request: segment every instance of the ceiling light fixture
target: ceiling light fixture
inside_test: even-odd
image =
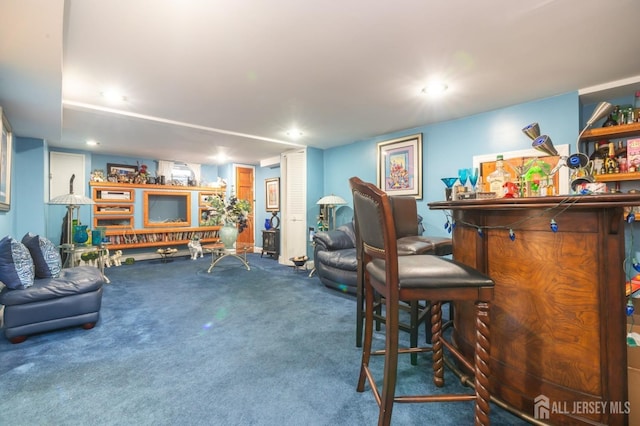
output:
[[[433,97],[441,96],[445,92],[448,90],[448,85],[444,83],[440,82],[433,82],[422,88],[421,93],[428,96]]]
[[[290,138],[295,140],[298,139],[303,136],[303,133],[300,131],[296,129],[292,129],[286,132],[286,133]]]
[[[101,92],[100,91],[100,95],[108,101],[111,102],[125,102],[127,101],[127,97],[118,92],[114,90],[109,90]]]
[[[98,142],[94,140],[87,140],[86,143],[86,145],[91,146],[95,146],[99,145],[99,142]]]

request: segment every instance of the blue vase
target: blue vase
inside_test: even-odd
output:
[[[264,226],[266,230],[272,229],[271,228],[271,220],[267,218],[266,220],[265,218],[265,221]]]
[[[87,232],[88,225],[76,225],[74,226],[73,227],[73,241],[78,244],[83,244],[87,242],[89,237],[88,234],[88,230]]]

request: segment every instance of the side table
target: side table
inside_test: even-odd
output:
[[[97,252],[96,265],[100,272],[107,285],[110,281],[104,272],[105,268],[105,259],[104,259],[108,252],[106,245],[102,244],[98,246],[91,246],[68,244],[62,244],[60,247],[65,254],[67,254],[65,262],[63,266],[64,268],[68,268],[78,266],[79,262],[77,262],[79,255],[86,253],[93,252]]]
[[[218,262],[227,257],[233,257],[239,260],[246,268],[249,272],[250,267],[246,258],[246,255],[251,245],[239,243],[235,249],[226,250],[223,243],[215,243],[213,244],[203,245],[202,248],[210,252],[212,256],[211,260],[211,264],[207,271],[207,274],[211,272]],[[242,255],[237,255],[238,251],[242,251]]]

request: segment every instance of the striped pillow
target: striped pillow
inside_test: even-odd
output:
[[[47,278],[59,276],[62,266],[60,254],[55,245],[49,239],[28,232],[23,238],[22,242],[28,249],[33,260],[35,268],[35,278]]]
[[[28,249],[19,241],[8,236],[0,240],[0,280],[8,287],[12,289],[24,289],[33,285],[35,272],[34,269],[34,264]]]

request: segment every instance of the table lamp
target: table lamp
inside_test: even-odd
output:
[[[330,229],[335,229],[335,212],[334,210],[337,205],[343,205],[348,203],[341,197],[330,194],[332,195],[325,196],[320,199],[316,204],[324,206],[326,213],[326,218],[329,224],[330,217],[328,216],[333,216],[333,227]]]

